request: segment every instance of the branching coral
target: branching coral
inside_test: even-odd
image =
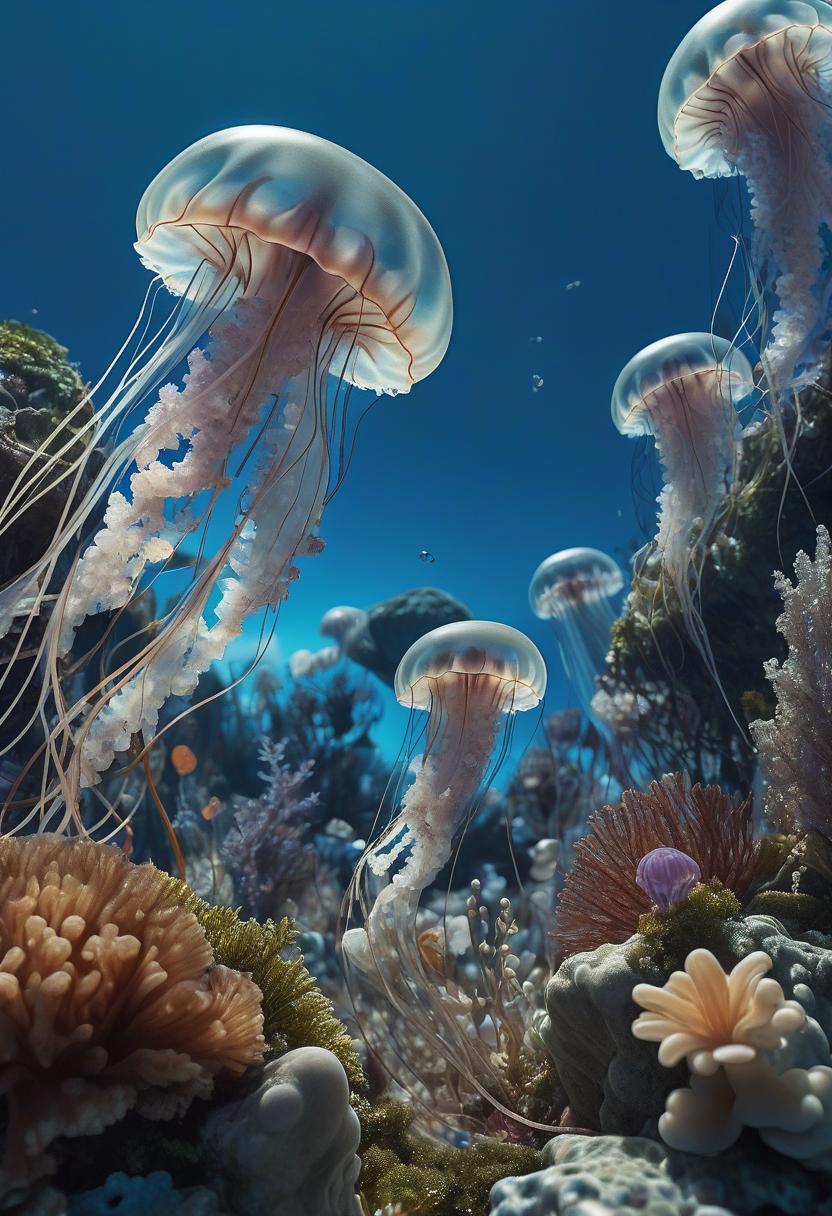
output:
[[[575,861],[557,905],[556,939],[564,955],[624,941],[636,931],[640,915],[650,910],[650,899],[636,884],[637,867],[643,856],[659,846],[680,849],[696,862],[705,881],[715,878],[741,898],[747,892],[754,870],[756,845],[754,841],[750,802],[737,805],[716,786],[689,785],[680,773],[652,783],[648,792],[626,791],[618,807],[606,806],[590,819],[590,833],[575,845]]]
[[[6,1098],[9,1119],[0,1184],[0,1192],[7,1197],[30,1179],[53,1168],[46,1151],[55,1138],[98,1133],[135,1106],[152,1118],[169,1118],[184,1111],[195,1096],[209,1096],[218,1073],[238,1074],[262,1057],[261,992],[250,979],[214,961],[210,944],[193,914],[165,898],[165,877],[151,867],[131,865],[116,848],[50,836],[0,840],[0,1091]]]
[[[314,853],[311,845],[304,840],[310,815],[319,805],[318,793],[305,794],[300,793],[312,773],[313,761],[305,761],[296,771],[283,761],[288,741],[273,742],[265,737],[261,742],[259,756],[266,769],[259,774],[265,783],[265,788],[259,799],[242,800],[235,813],[234,823],[222,845],[222,855],[236,879],[236,886],[251,913],[260,918],[281,914],[287,899],[310,878],[314,864]]]
[[[832,837],[832,814],[829,801],[829,783],[832,772],[832,552],[828,530],[822,526],[817,529],[817,548],[814,562],[802,551],[795,559],[796,582],[792,584],[783,574],[776,574],[776,586],[783,598],[784,610],[776,625],[788,644],[788,656],[782,664],[773,658],[765,666],[777,700],[774,720],[753,722],[751,730],[758,749],[760,766],[767,783],[765,801],[767,814],[777,825],[813,830],[827,838]]]
[[[659,1062],[670,1069],[685,1059],[692,1074],[690,1088],[672,1091],[658,1126],[661,1136],[671,1147],[710,1156],[734,1144],[744,1126],[757,1127],[764,1139],[786,1155],[807,1159],[832,1146],[832,1068],[825,1065],[803,1068],[779,1068],[776,1054],[806,1023],[806,1013],[798,1002],[785,999],[781,985],[766,976],[773,962],[763,950],[748,954],[727,975],[710,950],[698,949],[688,954],[684,971],[674,972],[663,988],[641,983],[633,989],[633,1000],[645,1010],[631,1026],[638,1039],[659,1042]]]

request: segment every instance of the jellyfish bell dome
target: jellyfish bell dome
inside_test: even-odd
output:
[[[770,106],[770,99],[780,82],[792,89],[796,83],[810,95],[824,93],[832,80],[832,5],[818,0],[726,0],[702,17],[684,38],[668,63],[659,91],[658,118],[661,137],[667,153],[697,178],[735,175],[743,132],[755,118],[754,109]]]
[[[615,595],[624,587],[623,574],[615,561],[605,553],[594,548],[578,547],[560,551],[546,558],[535,570],[529,589],[530,607],[540,619],[550,619],[559,615],[570,607],[598,600],[606,600]]]
[[[747,398],[756,388],[751,366],[742,351],[723,338],[707,333],[685,333],[662,339],[644,348],[629,361],[618,377],[613,390],[611,409],[613,421],[620,434],[633,436],[656,434],[658,396],[666,397],[665,390],[681,389],[689,378],[694,377],[706,382],[709,390],[718,386],[721,397],[735,404]],[[685,393],[685,400],[690,401],[690,394]],[[714,383],[715,373],[719,379]]]
[[[483,676],[502,685],[501,707],[505,712],[530,711],[541,702],[546,689],[547,675],[545,663],[539,651],[526,635],[508,625],[487,621],[461,621],[438,627],[419,638],[403,656],[395,676],[394,689],[398,702],[407,707],[429,710],[433,707],[437,690],[451,676],[472,677]]]
[[[291,278],[292,253],[304,255],[321,271],[348,286],[350,298],[329,321],[343,336],[331,369],[353,384],[379,391],[404,392],[436,368],[448,347],[452,321],[452,298],[447,262],[433,229],[412,200],[387,177],[354,154],[325,139],[288,128],[266,125],[237,127],[211,134],[178,154],[148,186],[138,206],[136,248],[146,266],[159,274],[172,292],[189,297],[199,290],[200,276],[206,267],[237,281],[241,295],[264,294],[271,278]]]

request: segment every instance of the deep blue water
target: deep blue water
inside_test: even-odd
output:
[[[415,198],[438,232],[452,269],[456,310],[454,336],[443,366],[409,396],[381,401],[362,431],[348,481],[324,517],[325,555],[306,562],[279,625],[282,652],[317,644],[317,619],[334,603],[367,604],[411,586],[432,581],[465,601],[477,616],[503,620],[531,633],[551,662],[552,703],[568,701],[551,634],[528,610],[528,577],[542,557],[561,547],[591,544],[623,557],[638,534],[631,496],[631,444],[617,435],[609,419],[609,389],[625,360],[648,341],[685,329],[707,329],[731,242],[715,222],[713,188],[682,174],[663,152],[655,122],[656,93],[666,59],[707,5],[680,0],[490,3],[450,0],[410,3],[261,2],[59,3],[7,5],[0,93],[4,117],[0,313],[41,325],[67,344],[90,379],[108,364],[140,305],[148,278],[132,248],[136,204],[148,180],[180,149],[211,130],[252,121],[301,127],[344,145],[379,167]],[[418,560],[423,548],[436,556],[432,566]],[[533,394],[533,374],[545,383]]]

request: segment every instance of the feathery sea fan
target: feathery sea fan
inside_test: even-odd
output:
[[[0,839],[0,1092],[6,1099],[8,1118],[4,1157],[0,1169],[0,1206],[55,1166],[46,1151],[57,1137],[97,1134],[134,1107],[152,1119],[179,1116],[195,1097],[208,1097],[218,1073],[239,1074],[263,1056],[261,990],[247,977],[213,962],[213,953],[193,913],[171,903],[166,876],[151,866],[134,866],[114,847],[54,836]]]
[[[637,929],[639,917],[651,907],[649,896],[635,883],[638,864],[645,855],[658,847],[672,847],[688,855],[699,867],[703,882],[715,878],[742,899],[750,884],[756,857],[750,800],[737,805],[717,786],[690,785],[682,774],[671,774],[652,784],[647,792],[626,791],[618,807],[606,806],[589,819],[590,832],[574,847],[575,860],[558,901],[555,937],[564,956],[627,940]]]

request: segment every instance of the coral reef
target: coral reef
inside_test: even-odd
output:
[[[783,574],[776,575],[776,587],[782,597],[784,609],[776,627],[788,645],[788,655],[781,665],[775,658],[766,663],[765,671],[777,699],[774,719],[754,722],[751,727],[765,783],[765,805],[768,818],[780,828],[815,832],[828,841],[832,834],[832,821],[828,793],[829,774],[832,769],[832,557],[829,533],[824,526],[818,528],[815,560],[802,551],[795,559],[796,582],[792,584]]]
[[[747,955],[727,974],[710,951],[699,948],[688,954],[683,971],[675,971],[662,988],[640,983],[632,990],[633,1001],[644,1010],[631,1027],[636,1039],[659,1042],[658,1063],[671,1068],[685,1058],[691,1073],[690,1087],[671,1092],[659,1124],[659,1134],[672,1147],[697,1154],[714,1155],[735,1143],[745,1125],[757,1128],[762,1139],[787,1155],[822,1164],[832,1143],[832,1072],[829,1045],[824,1041],[818,1045],[818,1062],[808,1068],[792,1068],[780,1060],[780,1049],[807,1024],[806,1012],[798,1002],[785,999],[781,985],[766,976],[773,960],[762,950]]]
[[[122,1172],[111,1174],[103,1185],[90,1191],[77,1193],[69,1198],[65,1216],[144,1216],[149,1211],[157,1211],[174,1216],[225,1216],[216,1193],[205,1187],[195,1187],[182,1190],[175,1187],[169,1174],[158,1172],[145,1176],[131,1176]]]
[[[704,880],[717,879],[741,898],[748,890],[754,870],[756,852],[750,802],[736,803],[715,786],[690,785],[681,774],[674,774],[652,783],[648,792],[626,791],[619,807],[605,807],[589,819],[589,834],[575,845],[575,860],[557,904],[556,939],[564,955],[626,940],[636,930],[640,915],[650,910],[651,900],[636,882],[637,867],[646,854],[659,847],[673,847],[693,858]]]
[[[239,1101],[219,1107],[207,1119],[203,1135],[217,1170],[221,1173],[226,1204],[236,1216],[257,1216],[272,1211],[283,1216],[361,1216],[354,1187],[361,1165],[356,1153],[360,1138],[359,1119],[349,1103],[349,1086],[342,1065],[331,1053],[316,1047],[302,1047],[266,1064],[256,1089]]]
[[[746,1147],[711,1161],[673,1152],[650,1138],[607,1136],[592,1138],[564,1135],[550,1142],[544,1151],[547,1168],[523,1178],[506,1178],[493,1189],[490,1216],[593,1216],[640,1213],[644,1216],[762,1216],[832,1216],[832,1205],[827,1180],[766,1152],[753,1153]]]
[[[233,821],[221,843],[221,855],[235,879],[235,887],[248,913],[260,919],[279,916],[285,911],[286,901],[296,895],[311,878],[315,861],[313,848],[307,838],[310,818],[318,807],[320,799],[316,792],[304,794],[300,790],[308,783],[315,761],[307,760],[294,772],[284,760],[287,744],[285,739],[275,743],[264,737],[260,744],[259,758],[264,768],[259,774],[266,786],[258,799],[238,800],[233,813]]]
[[[664,1068],[648,1045],[632,1036],[631,1026],[638,1012],[632,991],[641,981],[660,986],[668,979],[669,970],[638,971],[631,963],[638,937],[627,943],[606,946],[568,958],[550,981],[545,995],[549,1018],[540,1025],[540,1035],[551,1053],[575,1119],[581,1126],[627,1135],[653,1134],[670,1092],[686,1083],[688,1071],[682,1066]],[[798,1002],[807,1014],[808,1030],[789,1041],[793,1054],[787,1066],[804,1068],[827,1063],[822,1057],[826,1040],[832,1032],[832,956],[827,938],[812,942],[792,938],[778,921],[760,914],[720,919],[708,948],[727,970],[755,951],[763,951],[772,961],[771,978],[779,984],[788,1000]]]
[[[208,1097],[219,1073],[238,1075],[262,1058],[263,1042],[260,990],[245,976],[215,961],[211,947],[195,915],[165,899],[166,879],[151,867],[134,867],[113,847],[40,835],[29,839],[0,839],[0,914],[4,951],[0,972],[2,1059],[0,1086],[7,1102],[8,1116],[0,1189],[6,1201],[34,1179],[51,1171],[56,1163],[47,1150],[56,1139],[100,1132],[135,1106],[150,1118],[170,1118],[183,1112],[195,1097]]]

